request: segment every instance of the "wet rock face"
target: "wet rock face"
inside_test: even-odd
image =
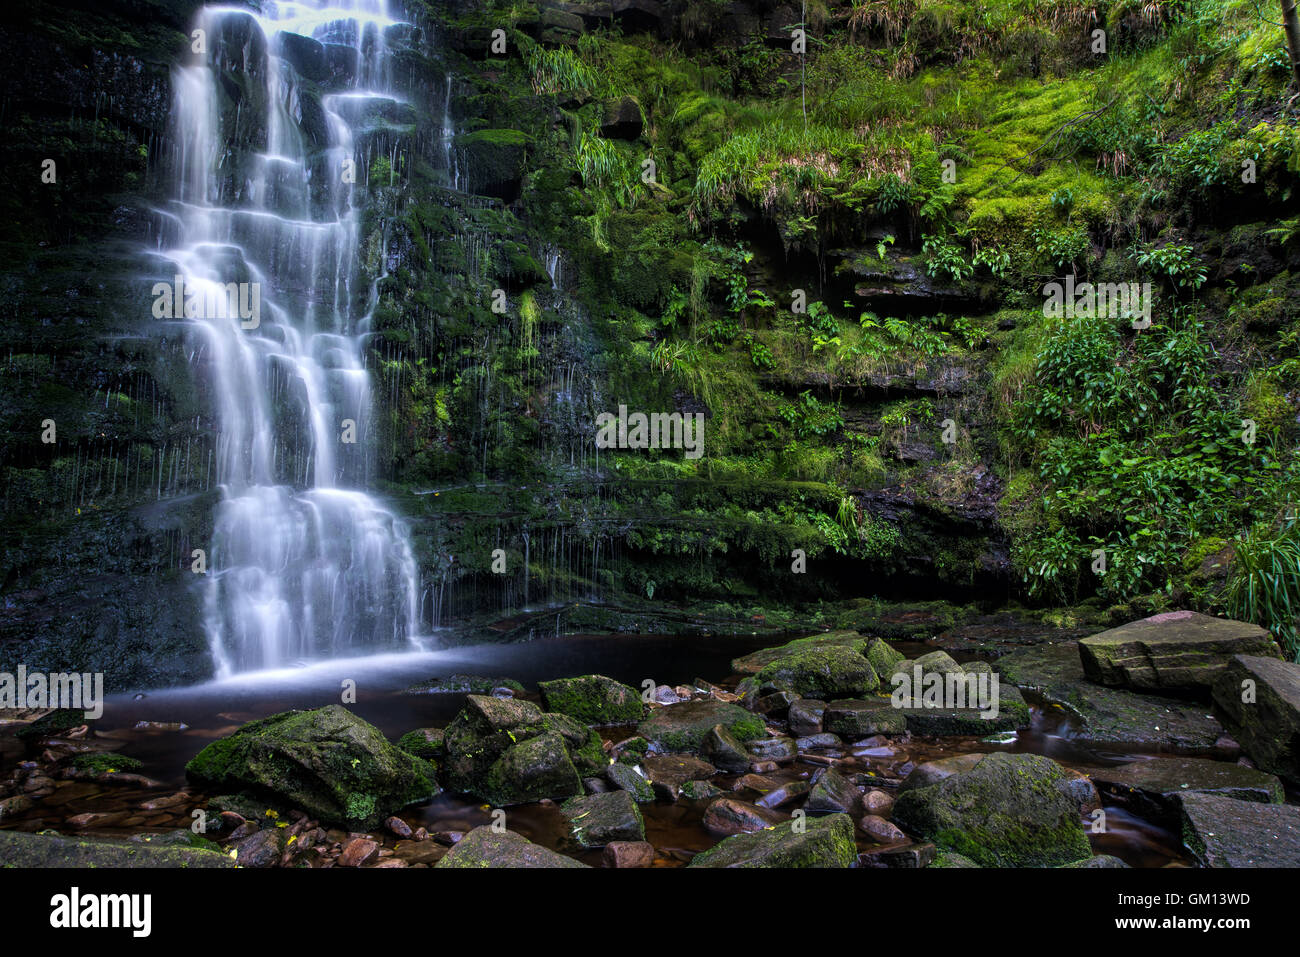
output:
[[[894,808],[894,821],[905,829],[934,842],[937,846],[959,853],[984,866],[1058,866],[1090,855],[1089,843],[1080,821],[1080,805],[1068,786],[1071,776],[1052,760],[1037,755],[996,753],[987,756],[968,771],[954,774],[936,784],[900,793]]]
[[[374,828],[394,811],[408,804],[436,796],[439,792],[433,764],[400,751],[386,740],[378,730],[338,705],[310,711],[287,712],[249,723],[231,735],[207,746],[185,767],[188,777],[208,788],[233,791],[248,790],[301,809],[319,820],[359,829]]]
[[[1189,611],[1175,611],[1157,615],[1082,639],[1079,646],[1084,672],[1089,679],[1110,686],[1120,686],[1139,691],[1190,692],[1208,696],[1211,687],[1234,654],[1280,657],[1280,652],[1268,632],[1252,624],[1213,617]]]
[[[1213,688],[1214,702],[1234,736],[1259,767],[1282,777],[1294,785],[1300,785],[1300,665],[1268,657],[1241,655],[1233,658],[1223,670]]]

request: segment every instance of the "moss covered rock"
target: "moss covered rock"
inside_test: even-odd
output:
[[[771,687],[795,693],[803,697],[826,699],[863,696],[872,692],[879,686],[879,678],[869,662],[859,651],[844,645],[803,648],[773,661],[755,675],[761,687]]]
[[[695,856],[689,867],[738,868],[758,867],[773,868],[846,868],[852,865],[856,856],[853,820],[846,814],[835,814],[823,818],[791,820],[760,831],[735,835],[724,840],[711,849]]]
[[[694,752],[700,749],[706,736],[716,725],[721,725],[741,743],[755,739],[765,734],[765,725],[762,719],[736,705],[710,699],[701,699],[669,705],[657,709],[637,727],[638,734],[647,739],[653,750],[664,752]]]
[[[0,859],[5,867],[36,868],[224,868],[237,866],[235,861],[219,851],[209,842],[183,844],[175,840],[121,841],[71,837],[50,833],[29,833],[14,831],[0,831]]]
[[[485,825],[472,830],[447,852],[435,866],[441,868],[574,868],[587,866],[580,862],[533,843],[517,833],[510,831],[497,832]]]
[[[410,731],[400,737],[396,743],[398,748],[412,755],[430,760],[438,758],[443,751],[445,733],[442,729],[434,728],[422,728]]]
[[[637,690],[602,675],[587,675],[541,682],[539,686],[545,706],[549,711],[561,713],[590,724],[626,724],[640,722],[645,715],[645,707]]]
[[[616,790],[569,799],[560,808],[568,824],[570,839],[584,849],[598,848],[615,841],[642,841],[645,837],[644,822],[636,802],[627,790]]]
[[[436,796],[439,792],[433,764],[397,749],[374,727],[337,704],[316,710],[286,712],[250,723],[204,748],[186,767],[187,774],[194,782],[211,789],[250,791],[301,809],[320,821],[356,829],[371,829],[401,807]]]
[[[1090,847],[1080,819],[1079,803],[1067,792],[1071,778],[1056,762],[1038,755],[991,753],[970,770],[947,777],[937,784],[904,792],[898,797],[892,816],[895,823],[934,842],[940,848],[955,851],[984,866],[1042,867],[1066,864],[1090,855]]]
[[[499,807],[532,802],[547,798],[562,798],[583,793],[581,778],[572,760],[564,737],[556,732],[547,732],[512,745],[495,761],[474,791],[486,801]]]

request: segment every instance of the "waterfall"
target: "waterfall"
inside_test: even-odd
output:
[[[353,145],[366,119],[399,102],[388,90],[385,32],[396,25],[380,0],[262,3],[260,13],[233,7],[205,7],[196,15],[193,51],[174,74],[175,183],[163,221],[159,252],[176,267],[175,315],[194,342],[197,377],[210,398],[216,429],[215,470],[221,493],[208,560],[204,616],[218,677],[308,660],[413,646],[419,626],[416,567],[404,523],[365,491],[371,386],[362,351],[377,293],[359,273],[359,182],[365,181]]]

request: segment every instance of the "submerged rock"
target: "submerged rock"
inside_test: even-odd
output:
[[[645,715],[645,707],[637,690],[600,674],[540,682],[539,688],[548,711],[564,714],[589,724],[631,724],[641,721]]]
[[[734,835],[724,840],[711,849],[697,855],[690,863],[691,867],[847,868],[853,864],[856,854],[853,833],[853,820],[846,814],[836,814],[822,818],[795,819],[761,831]]]
[[[531,842],[513,831],[495,832],[489,824],[471,830],[447,852],[435,866],[439,868],[575,868],[588,866],[578,861]]]
[[[397,749],[374,727],[337,704],[310,711],[290,711],[252,722],[207,746],[185,767],[188,777],[209,789],[247,790],[300,809],[319,820],[362,830],[371,829],[401,807],[434,797],[439,793],[433,764]]]
[[[1184,843],[1201,864],[1208,867],[1300,867],[1300,808],[1294,806],[1242,801],[1216,794],[1192,793],[1181,798],[1181,830]]]
[[[1220,675],[1213,689],[1214,701],[1233,734],[1258,767],[1278,775],[1295,785],[1300,785],[1300,665],[1273,658],[1243,655],[1234,657]]]
[[[1141,691],[1194,691],[1206,695],[1233,655],[1280,657],[1280,652],[1268,631],[1249,623],[1213,617],[1190,611],[1181,610],[1160,614],[1082,639],[1078,645],[1084,672],[1089,679],[1110,686],[1120,686]]]
[[[946,777],[936,784],[907,790],[898,796],[893,812],[893,820],[908,831],[920,834],[942,848],[958,852],[983,866],[1052,867],[1078,860],[1090,854],[1088,841],[1080,820],[1080,808],[1075,796],[1069,793],[1070,775],[1054,761],[1038,755],[995,753],[986,756],[969,770]]]

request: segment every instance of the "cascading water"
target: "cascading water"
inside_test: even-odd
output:
[[[387,89],[385,31],[397,25],[379,0],[324,0],[319,4],[266,2],[259,13],[232,7],[206,7],[197,15],[194,54],[175,74],[174,139],[178,149],[176,183],[160,250],[178,276],[177,300],[194,298],[179,315],[198,345],[195,359],[215,407],[217,469],[222,491],[209,558],[205,622],[219,677],[314,659],[413,645],[418,627],[416,568],[404,525],[365,491],[370,389],[362,348],[377,294],[359,278],[359,239],[354,140],[362,118],[396,102]]]

